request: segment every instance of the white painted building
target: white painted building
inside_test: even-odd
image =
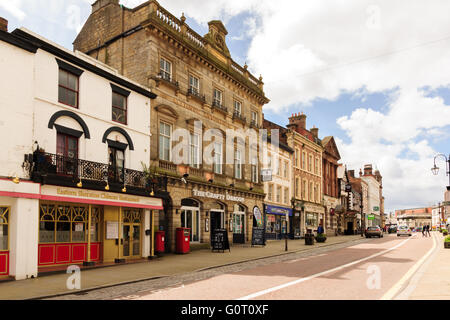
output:
[[[0,28],[0,76],[1,113],[0,128],[3,149],[0,158],[0,276],[11,276],[18,280],[35,277],[47,267],[82,263],[89,264],[153,256],[152,233],[145,232],[152,229],[152,212],[162,209],[162,199],[151,196],[158,192],[156,184],[149,184],[141,163],[150,166],[150,103],[156,96],[148,89],[121,76],[114,70],[79,52],[72,52],[23,28],[9,33],[4,23]]]
[[[367,183],[368,187],[368,206],[366,214],[366,226],[381,226],[382,219],[381,212],[381,207],[380,188],[381,184],[377,176],[372,173],[372,165],[364,165],[364,174],[360,176],[362,180]],[[374,215],[376,219],[372,220],[368,220],[368,215]]]

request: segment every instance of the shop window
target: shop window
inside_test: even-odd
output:
[[[74,243],[87,242],[88,206],[63,205],[43,203],[40,207],[39,239],[39,243]],[[98,241],[98,227],[101,208],[93,207],[92,209],[91,242],[95,242]]]
[[[318,221],[317,214],[311,213],[307,213],[305,222],[307,226],[311,226],[311,227],[319,225],[317,223]]]
[[[79,80],[78,76],[67,71],[59,68],[58,100],[59,102],[73,107],[78,108],[79,84]]]
[[[275,233],[276,231],[276,219],[275,215],[271,215],[267,214],[266,217],[266,232],[269,233]]]
[[[9,225],[9,211],[10,211],[9,207],[0,207],[0,251],[8,251],[9,249],[8,237]]]
[[[127,123],[127,97],[121,94],[114,92],[112,92],[112,120],[126,125]]]
[[[59,243],[66,243],[70,242],[70,234],[71,216],[70,207],[68,206],[58,206],[57,211],[56,235],[56,242]]]

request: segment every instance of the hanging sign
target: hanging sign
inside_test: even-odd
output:
[[[261,172],[261,178],[262,182],[268,182],[272,181],[272,170],[270,169],[262,169]]]

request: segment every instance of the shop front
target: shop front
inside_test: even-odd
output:
[[[9,223],[10,207],[0,207],[0,277],[7,276],[9,275]]]
[[[325,212],[325,207],[321,206],[315,204],[307,203],[305,205],[305,233],[312,232],[316,233],[318,229],[319,226],[324,226]]]
[[[123,262],[128,260],[145,258],[153,255],[153,235],[150,231],[152,223],[154,210],[163,210],[161,199],[104,192],[80,190],[72,188],[64,188],[48,186],[43,186],[39,208],[39,232],[38,255],[38,266],[43,267],[83,263],[87,265],[92,265],[96,263]]]
[[[266,229],[266,239],[273,239],[280,240],[284,238],[286,234],[291,235],[289,220],[292,216],[292,210],[291,208],[275,206],[271,205],[265,205]]]

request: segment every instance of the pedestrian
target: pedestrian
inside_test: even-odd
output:
[[[422,232],[423,238],[425,236],[426,228],[426,226],[423,226],[422,228]]]
[[[430,229],[430,225],[427,225],[426,230],[426,231],[429,237],[430,236],[431,238]]]

